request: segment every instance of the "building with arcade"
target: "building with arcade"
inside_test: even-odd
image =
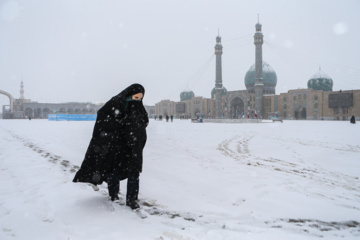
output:
[[[268,119],[274,116],[284,119],[325,120],[348,120],[353,116],[360,121],[360,90],[332,91],[334,81],[331,77],[320,69],[309,79],[307,79],[307,88],[290,90],[287,93],[276,94],[276,86],[278,81],[276,72],[269,63],[263,61],[262,52],[262,48],[264,36],[262,32],[262,25],[258,22],[255,26],[254,42],[255,48],[255,62],[245,74],[244,79],[245,90],[228,90],[224,87],[222,77],[222,58],[223,48],[220,35],[216,36],[215,53],[216,57],[215,72],[215,85],[211,92],[211,98],[207,98],[195,95],[193,91],[187,88],[180,93],[180,101],[163,100],[155,104],[155,115],[170,115],[180,118],[201,118],[224,119],[240,119],[253,118]],[[304,80],[304,87],[306,84],[306,80]]]

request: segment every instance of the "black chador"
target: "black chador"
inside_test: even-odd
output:
[[[127,201],[137,199],[139,173],[142,173],[143,151],[146,141],[146,129],[149,120],[145,109],[141,100],[136,100],[132,99],[133,95],[140,93],[144,96],[145,90],[140,84],[133,84],[107,102],[97,113],[97,119],[94,127],[92,139],[91,140],[81,167],[74,177],[74,182],[85,182],[97,185],[105,181],[109,184],[109,193],[112,200],[118,199],[117,193],[119,192],[118,181],[128,178],[128,186]],[[129,193],[129,183],[132,189]],[[117,181],[117,187],[113,186]]]

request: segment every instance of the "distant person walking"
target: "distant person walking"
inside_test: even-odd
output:
[[[350,123],[355,124],[356,124],[356,121],[354,116],[352,116],[350,120]]]
[[[149,121],[148,116],[142,102],[145,91],[143,87],[139,84],[133,84],[111,99],[99,110],[94,128],[92,137],[83,162],[79,170],[74,177],[73,182],[84,182],[96,185],[102,184],[103,181],[107,182],[110,199],[113,201],[120,199],[118,195],[121,180],[128,179],[127,186],[126,205],[133,209],[140,208],[137,202],[139,189],[139,176],[142,171],[143,159],[143,149],[147,140],[146,129]]]
[[[173,122],[173,115],[171,115],[171,116],[170,119],[171,117],[171,122]]]
[[[169,118],[168,114],[167,116],[166,114],[166,120],[168,123]]]

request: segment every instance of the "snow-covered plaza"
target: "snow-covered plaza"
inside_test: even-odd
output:
[[[140,180],[140,194],[141,216],[124,205],[109,202],[106,183],[100,186],[100,191],[94,191],[91,186],[81,183],[73,183],[74,172],[81,164],[92,134],[94,122],[59,122],[43,120],[0,120],[0,239],[89,240],[146,239],[163,240],[172,239],[185,240],[256,239],[260,240],[299,239],[359,239],[360,232],[360,125],[341,121],[285,121],[281,123],[238,124],[192,123],[188,120],[157,121],[151,119],[147,130],[148,138],[144,153],[144,165]],[[127,194],[125,180],[121,185],[121,199]]]

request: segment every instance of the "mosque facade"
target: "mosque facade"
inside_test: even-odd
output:
[[[351,116],[355,116],[356,120],[360,120],[360,90],[332,91],[333,79],[320,69],[307,81],[307,88],[302,89],[290,90],[286,93],[276,94],[277,76],[275,70],[266,62],[262,58],[262,48],[263,40],[262,25],[258,22],[255,26],[254,42],[255,48],[255,63],[249,69],[245,75],[244,80],[246,90],[241,90],[229,91],[224,87],[222,79],[222,70],[221,61],[223,50],[220,36],[216,36],[215,53],[216,57],[215,76],[215,85],[211,92],[211,98],[206,98],[197,96],[189,88],[180,93],[180,101],[163,100],[155,104],[155,114],[158,116],[172,115],[178,118],[193,118],[233,119],[254,118],[266,119],[277,117],[284,119],[325,120],[349,120]]]

